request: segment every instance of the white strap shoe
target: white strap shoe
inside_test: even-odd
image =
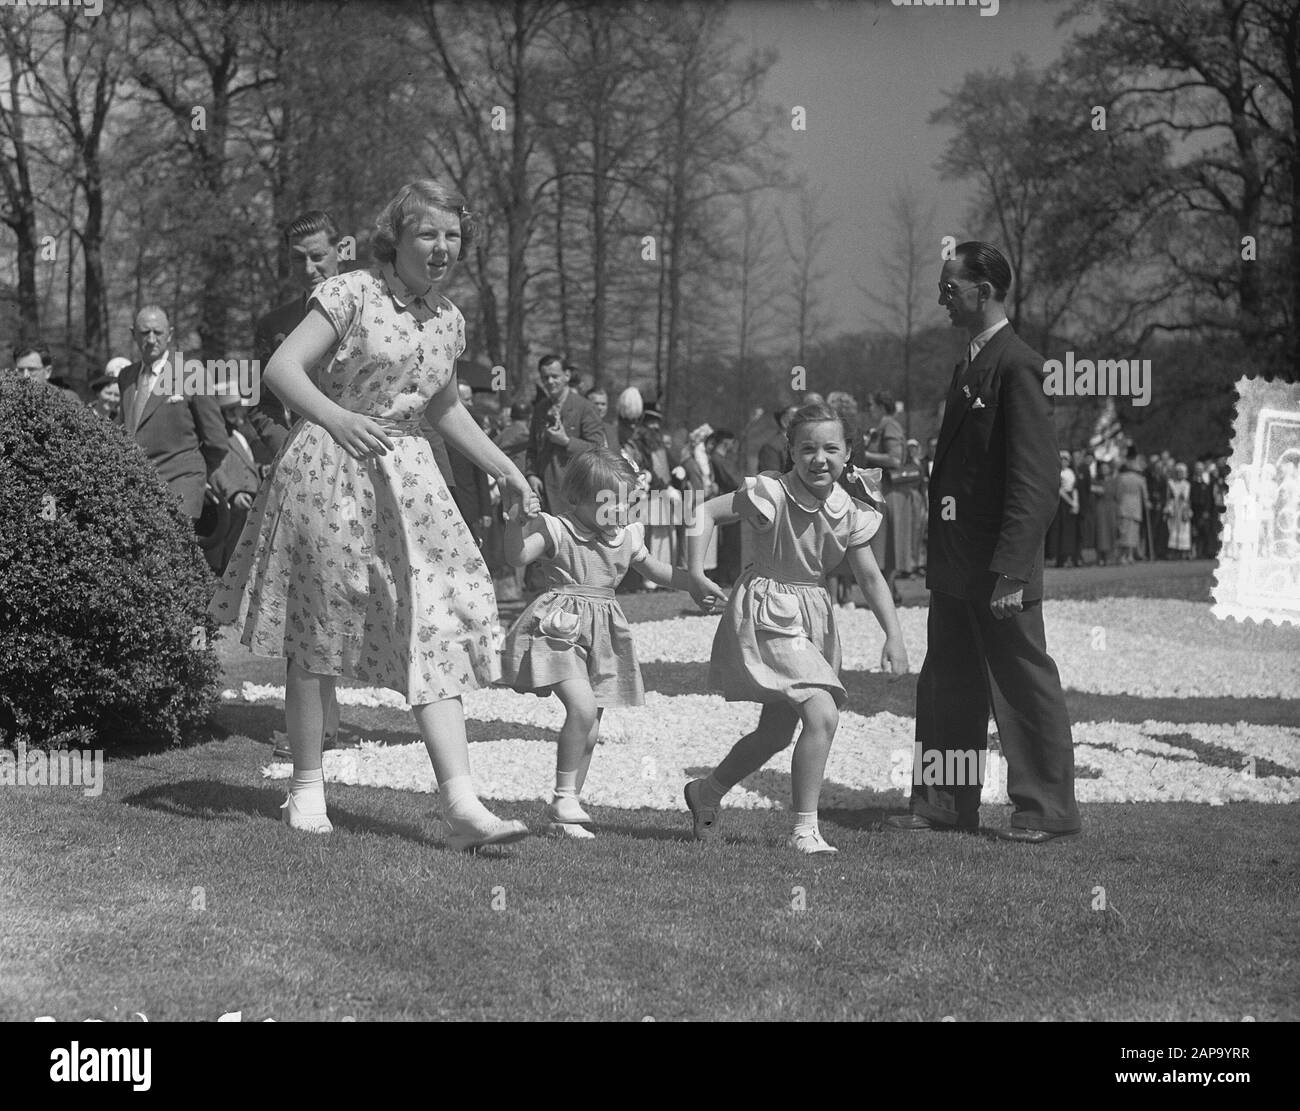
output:
[[[312,815],[303,814],[299,809],[291,793],[282,805],[281,810],[282,821],[291,828],[306,832],[326,834],[332,832],[333,827],[326,814]]]
[[[806,855],[833,854],[837,853],[838,849],[828,844],[822,836],[819,829],[815,829],[810,832],[792,834],[788,842],[789,846]]]
[[[457,851],[470,851],[484,846],[509,844],[526,838],[529,834],[527,826],[520,821],[499,819],[489,814],[486,821],[472,822],[444,818],[442,824],[447,847]]]

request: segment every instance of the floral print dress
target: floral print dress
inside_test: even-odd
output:
[[[419,422],[428,403],[453,379],[455,359],[465,350],[465,322],[457,308],[442,297],[416,298],[388,265],[329,278],[310,297],[333,323],[339,342],[314,375],[319,389],[338,404],[381,422],[395,447],[385,455],[356,461],[319,425],[300,419],[278,454],[254,505],[209,612],[219,623],[242,623],[242,643],[259,656],[284,656],[309,672],[356,679],[394,689],[416,706],[489,684],[501,674],[493,639],[498,614],[490,574],[449,493]]]

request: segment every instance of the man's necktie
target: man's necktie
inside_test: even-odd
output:
[[[151,371],[143,370],[137,379],[132,432],[138,431],[153,383],[153,377]]]

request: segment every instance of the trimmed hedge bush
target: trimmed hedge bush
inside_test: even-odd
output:
[[[209,715],[216,696],[219,667],[212,645],[215,626],[205,613],[215,583],[188,521],[134,441],[119,427],[43,386],[12,378],[0,382],[0,743],[50,747],[70,742],[107,748],[124,744],[178,743]]]

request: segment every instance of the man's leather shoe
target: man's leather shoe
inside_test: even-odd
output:
[[[997,838],[1010,841],[1029,844],[1039,844],[1053,839],[1078,835],[1078,830],[1073,831],[1057,832],[1039,829],[1029,829],[1017,827],[996,829],[995,834]]]
[[[921,832],[925,831],[944,832],[975,832],[978,828],[977,823],[946,823],[933,821],[915,813],[910,813],[903,815],[891,815],[884,818],[883,829],[899,832]]]

